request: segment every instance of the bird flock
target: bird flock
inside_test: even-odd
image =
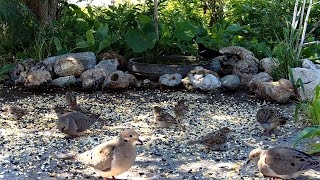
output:
[[[117,139],[105,142],[87,151],[81,153],[57,154],[57,157],[64,160],[69,160],[78,161],[94,168],[95,172],[104,178],[110,177],[114,178],[130,169],[134,163],[137,155],[137,145],[142,145],[143,143],[140,139],[138,133],[132,129],[126,129],[121,133]],[[265,150],[258,148],[251,151],[247,162],[244,166],[251,162],[255,163],[261,173],[265,176],[286,179],[296,178],[309,169],[320,170],[320,160],[313,157],[308,154],[292,148],[284,147],[276,147]],[[94,114],[84,109],[78,104],[76,95],[72,92],[67,92],[65,96],[66,107],[56,106],[53,109],[58,118],[57,123],[57,129],[71,138],[84,135],[86,130],[92,125],[100,119],[100,115]],[[182,130],[186,130],[183,120],[188,110],[185,101],[181,100],[174,105],[174,117],[162,107],[158,106],[153,106],[154,123],[161,128],[166,128],[172,126],[176,126]],[[275,108],[264,106],[257,111],[256,118],[257,123],[266,131],[267,136],[276,131],[277,127],[285,124],[290,118]],[[195,140],[190,140],[186,143],[190,146],[194,144],[204,144],[209,150],[216,151],[224,151],[228,150],[226,144],[232,131],[229,127],[223,127]],[[18,119],[25,115],[27,110],[12,106],[6,106],[1,109],[11,118]]]

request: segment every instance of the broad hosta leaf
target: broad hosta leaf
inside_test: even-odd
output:
[[[86,32],[87,43],[91,46],[94,46],[95,42],[94,36],[92,32],[89,30]]]
[[[97,54],[102,50],[110,46],[111,44],[111,40],[112,39],[109,38],[105,39],[99,43],[99,48],[97,52],[95,53]]]
[[[79,48],[85,48],[89,47],[89,43],[88,45],[87,41],[82,40],[77,42],[76,41],[76,46]]]
[[[128,45],[135,53],[140,53],[145,51],[148,49],[152,49],[154,46],[157,39],[157,36],[155,32],[145,33],[137,29],[130,29],[127,33],[125,37]]]
[[[195,35],[198,31],[198,27],[193,25],[191,22],[187,21],[182,21],[177,24],[177,29],[174,34],[174,36],[180,40],[185,41],[191,41]]]
[[[104,39],[108,34],[109,30],[109,28],[107,24],[103,25],[102,25],[98,28],[97,35],[100,40]]]

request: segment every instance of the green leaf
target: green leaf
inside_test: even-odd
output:
[[[92,34],[91,30],[88,30],[86,33],[87,42],[89,45],[90,46],[94,46],[95,45],[95,41],[93,33]]]
[[[86,41],[82,40],[83,41],[76,42],[76,46],[79,48],[85,48],[89,47],[89,45]]]
[[[0,76],[1,76],[8,73],[13,69],[15,65],[13,64],[7,64],[3,66],[0,68]]]
[[[130,29],[125,36],[126,41],[129,47],[136,53],[140,53],[145,51],[148,49],[152,49],[154,46],[157,39],[157,36],[155,32],[145,33],[137,29]]]
[[[109,31],[109,27],[108,24],[104,24],[106,25],[101,25],[98,29],[97,34],[98,38],[102,40],[103,39],[107,36]]]
[[[54,37],[54,43],[57,51],[61,51],[63,48],[59,39],[60,38]]]
[[[108,39],[105,39],[99,43],[99,47],[97,52],[95,53],[97,54],[102,50],[110,46],[111,45],[111,41],[108,37]]]
[[[308,127],[303,130],[300,132],[299,132],[294,141],[293,146],[294,147],[302,140],[308,138],[312,138],[316,135],[320,136],[320,126],[315,126],[311,127]]]

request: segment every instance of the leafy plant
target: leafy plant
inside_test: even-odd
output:
[[[0,82],[7,80],[9,78],[8,73],[14,68],[14,64],[7,64],[3,66],[0,68]]]
[[[294,147],[304,139],[308,139],[310,138],[312,139],[316,137],[320,137],[320,126],[313,126],[309,127],[306,127],[305,129],[298,133],[298,134],[295,138],[293,145],[293,147]],[[319,153],[320,153],[320,143],[315,143],[310,145],[311,147],[311,149],[309,151],[310,154]]]
[[[289,77],[289,72],[291,68],[297,67],[301,67],[302,62],[301,62],[297,47],[299,39],[298,35],[300,34],[288,24],[290,23],[287,22],[287,27],[283,29],[283,34],[284,38],[282,40],[277,34],[277,44],[274,48],[272,54],[273,52],[273,59],[276,63],[276,68],[273,69],[272,74],[273,78],[277,80],[283,78],[288,79]]]

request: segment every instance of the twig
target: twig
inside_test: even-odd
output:
[[[320,41],[311,41],[313,42],[303,43],[303,46],[306,46],[316,44],[320,44]]]
[[[298,59],[300,56],[301,50],[303,46],[305,38],[306,31],[307,27],[307,23],[310,13],[312,5],[312,0],[310,0],[309,5],[305,19],[304,24],[303,30],[301,38],[299,47],[297,55]]]

